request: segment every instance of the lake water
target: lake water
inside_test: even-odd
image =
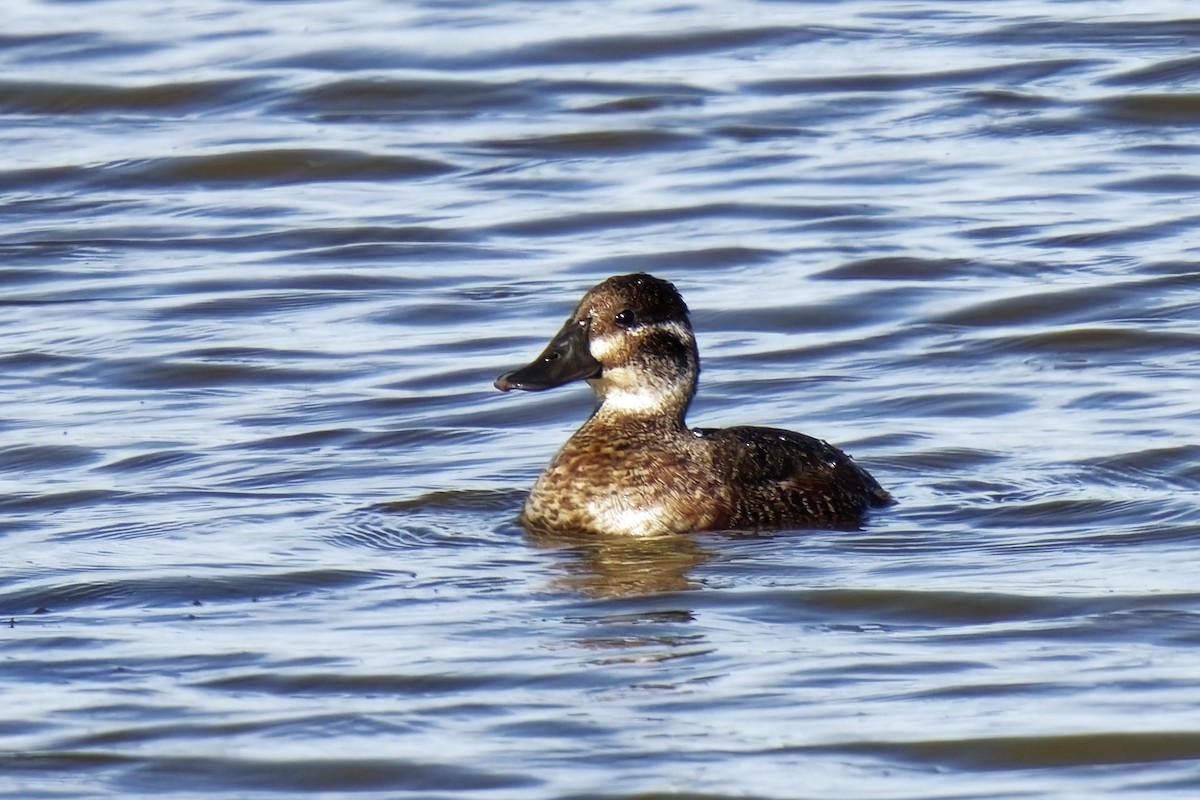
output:
[[[12,0],[0,42],[0,798],[603,798],[1191,798],[1200,793],[1200,391],[1200,7],[1167,1],[514,2]],[[705,369],[691,424],[784,426],[828,439],[854,454],[900,501],[856,532],[717,533],[649,541],[550,542],[530,539],[514,519],[539,469],[592,408],[587,387],[501,396],[491,379],[536,354],[586,288],[611,274],[644,270],[676,282],[692,308]]]

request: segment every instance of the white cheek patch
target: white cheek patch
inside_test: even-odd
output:
[[[591,338],[589,342],[589,349],[593,357],[601,361],[617,350],[622,344],[621,339],[624,337],[608,335]]]
[[[652,327],[675,334],[681,342],[687,343],[693,340],[692,332],[684,325],[677,321],[668,321],[670,322],[658,323]]]
[[[677,321],[668,321],[653,324],[626,332],[595,337],[590,339],[589,346],[592,356],[598,360],[602,360],[611,355],[618,352],[620,348],[636,348],[639,341],[648,333],[652,331],[664,331],[672,334],[685,344],[693,341],[693,336],[690,330],[683,324]]]

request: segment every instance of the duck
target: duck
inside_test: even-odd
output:
[[[539,392],[582,380],[592,388],[598,403],[590,417],[564,444],[535,481],[518,519],[529,532],[557,534],[651,536],[722,530],[759,531],[795,528],[852,529],[860,527],[869,510],[893,503],[891,495],[847,454],[825,441],[788,430],[766,427],[692,428],[684,420],[697,388],[701,363],[687,305],[673,283],[645,273],[612,276],[588,290],[536,360],[496,377],[494,388],[506,393],[515,390]]]

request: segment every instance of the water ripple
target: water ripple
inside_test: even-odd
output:
[[[233,578],[221,576],[207,577],[175,576],[156,578],[135,578],[74,583],[57,583],[51,586],[13,590],[0,594],[0,614],[7,615],[66,611],[98,606],[184,606],[212,602],[248,601],[266,597],[285,596],[312,590],[326,590],[357,585],[377,578],[375,574],[342,570],[311,570],[313,571],[249,575],[243,574]]]
[[[430,159],[391,155],[386,156],[346,150],[298,149],[267,149],[127,162],[109,165],[103,168],[102,185],[123,188],[186,185],[224,185],[235,186],[284,185],[298,182],[364,180],[400,180],[429,177],[454,170],[452,165]]]
[[[794,796],[798,770],[808,794],[925,797],[1169,796],[1195,790],[1195,645],[1200,642],[1197,359],[1196,178],[1200,25],[1170,3],[1120,4],[798,3],[433,4],[228,3],[104,3],[12,3],[0,41],[2,319],[0,455],[2,762],[2,796],[116,797],[144,793],[292,796],[300,792],[596,798]],[[586,287],[610,274],[641,269],[676,282],[691,308],[704,365],[691,425],[783,425],[844,445],[901,500],[855,530],[728,533],[615,541],[527,535],[516,519],[534,477],[594,406],[586,386],[514,397],[493,391],[494,375],[535,355]]]
[[[1170,731],[1148,731],[1136,733],[1114,732],[1049,736],[1001,737],[969,739],[892,742],[865,741],[832,746],[828,750],[848,755],[857,754],[914,765],[977,772],[1081,767],[1191,760],[1200,756],[1200,735]]]
[[[109,85],[0,80],[0,113],[26,115],[136,114],[156,117],[214,113],[220,110],[261,102],[267,93],[259,79],[223,79],[193,82],[177,81],[162,84],[127,87]]]

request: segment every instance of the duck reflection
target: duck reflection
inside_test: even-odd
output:
[[[578,592],[597,598],[615,598],[683,591],[700,588],[700,584],[691,576],[696,569],[711,559],[712,555],[693,536],[669,535],[646,537],[601,537],[530,531],[529,540],[536,546],[570,552],[575,558],[562,560],[561,567],[564,574],[553,582],[556,588]]]

